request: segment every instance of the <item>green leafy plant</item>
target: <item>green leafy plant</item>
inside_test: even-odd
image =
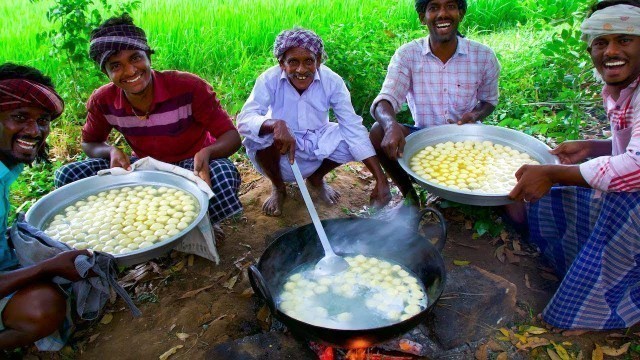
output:
[[[468,205],[446,200],[442,200],[440,203],[440,207],[444,209],[449,208],[454,208],[466,216],[474,221],[473,229],[475,233],[473,237],[479,237],[487,234],[493,237],[498,236],[504,228],[504,225],[499,217],[497,208],[493,207],[485,207]]]
[[[120,3],[115,7],[107,0],[55,0],[46,14],[47,20],[54,25],[54,29],[40,33],[38,37],[40,42],[47,42],[50,50],[49,55],[56,58],[66,66],[59,67],[65,74],[69,82],[65,88],[68,93],[62,93],[63,97],[74,99],[68,102],[66,119],[82,119],[84,114],[84,103],[90,93],[104,81],[99,70],[88,55],[90,32],[106,19],[107,14],[120,14],[126,12],[130,12],[139,6],[141,0],[130,0]],[[29,0],[36,3],[41,0]]]

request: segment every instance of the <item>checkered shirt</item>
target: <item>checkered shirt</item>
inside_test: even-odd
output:
[[[637,110],[640,106],[639,78],[622,91],[616,101],[612,98],[608,85],[604,87],[602,94],[606,111],[610,122],[612,135],[612,156],[602,156],[588,161],[580,165],[581,175],[592,187],[604,191],[640,191],[640,114]]]
[[[391,59],[381,92],[375,99],[371,107],[372,116],[379,101],[386,100],[390,102],[396,112],[399,112],[403,103],[408,104],[416,126],[421,128],[438,125],[447,124],[447,120],[458,120],[464,114],[472,110],[481,101],[496,105],[498,101],[498,81],[500,66],[494,52],[486,46],[458,36],[458,46],[452,58],[444,63],[431,52],[428,37],[410,42],[400,47]]]

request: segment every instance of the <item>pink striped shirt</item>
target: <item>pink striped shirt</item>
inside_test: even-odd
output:
[[[445,64],[431,52],[428,36],[410,42],[400,47],[391,59],[386,77],[380,93],[375,99],[371,107],[372,116],[379,101],[386,100],[391,103],[395,111],[399,112],[403,103],[407,103],[417,128],[446,124],[448,119],[457,120],[464,114],[472,110],[481,101],[496,105],[498,101],[498,81],[500,66],[494,52],[486,46],[458,36],[458,46],[453,56]]]
[[[617,102],[613,99],[607,86],[604,87],[602,94],[606,111],[610,122],[612,135],[612,156],[603,156],[588,161],[580,165],[580,170],[583,177],[592,187],[603,191],[612,192],[626,191],[631,192],[640,191],[640,113],[635,109],[640,109],[640,91],[637,91],[640,80],[639,78],[621,92]]]

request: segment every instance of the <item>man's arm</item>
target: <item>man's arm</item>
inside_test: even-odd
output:
[[[475,123],[483,120],[493,112],[495,108],[495,106],[488,102],[480,101],[473,110],[462,115],[460,119],[457,122],[458,125],[461,125],[469,123]],[[449,119],[449,123],[457,123],[454,121]]]
[[[72,281],[76,281],[81,279],[75,267],[74,260],[79,255],[92,256],[90,251],[86,250],[74,250],[61,253],[54,257],[32,266],[0,274],[0,299],[30,284],[40,281],[48,280],[56,276],[60,276]]]
[[[81,146],[84,152],[91,158],[97,158],[110,159],[110,168],[119,167],[130,170],[130,158],[123,151],[116,147],[110,145],[105,142],[82,142]]]
[[[538,200],[548,193],[553,184],[572,185],[584,187],[589,187],[589,185],[582,175],[579,166],[575,165],[523,165],[515,174],[518,182],[514,188],[509,194],[509,198],[517,201],[534,202]]]
[[[406,143],[404,133],[401,125],[397,122],[395,112],[391,104],[385,100],[380,100],[376,106],[373,112],[375,118],[382,128],[384,132],[384,137],[382,141],[381,146],[389,159],[396,160],[403,156],[404,147]]]

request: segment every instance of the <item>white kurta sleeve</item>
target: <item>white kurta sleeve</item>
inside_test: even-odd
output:
[[[362,117],[356,114],[352,104],[350,94],[343,80],[336,75],[339,79],[336,83],[329,100],[331,108],[333,109],[335,115],[338,120],[340,132],[342,136],[349,146],[349,150],[356,160],[361,161],[375,155],[375,151],[369,138],[369,134],[363,123]]]
[[[270,88],[268,79],[264,73],[259,76],[249,97],[245,103],[241,111],[237,117],[237,125],[239,133],[245,138],[243,144],[247,150],[261,150],[270,146],[273,142],[273,134],[268,134],[260,137],[260,129],[263,123],[269,119],[268,114],[270,105],[272,101],[274,90]]]

